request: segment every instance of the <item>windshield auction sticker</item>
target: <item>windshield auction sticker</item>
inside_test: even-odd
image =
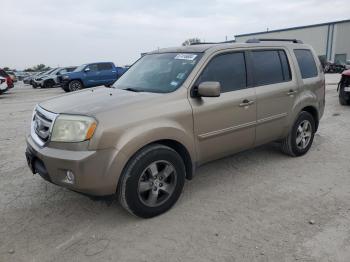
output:
[[[179,54],[175,56],[175,59],[184,60],[194,61],[193,60],[198,56],[195,54]]]

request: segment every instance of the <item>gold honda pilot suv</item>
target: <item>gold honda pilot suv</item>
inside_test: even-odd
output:
[[[292,156],[303,156],[310,148],[325,107],[325,81],[320,63],[311,47],[296,40],[281,40],[275,41],[254,39],[244,43],[225,43],[203,44],[157,50],[142,57],[110,88],[87,89],[74,93],[57,97],[38,104],[34,109],[30,134],[27,139],[26,157],[31,170],[54,184],[90,195],[117,195],[122,205],[132,214],[146,218],[156,216],[170,209],[179,198],[186,179],[191,179],[197,167],[207,162],[227,156],[237,152],[275,141],[280,142],[282,151]]]

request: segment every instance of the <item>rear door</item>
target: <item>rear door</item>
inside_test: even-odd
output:
[[[257,116],[256,139],[256,145],[262,144],[282,138],[289,126],[288,116],[292,113],[292,109],[296,95],[298,91],[298,85],[289,63],[289,54],[286,49],[280,48],[282,49],[259,49],[250,51],[250,59],[252,67],[253,81],[256,90],[257,102]]]
[[[202,82],[211,81],[220,82],[221,86],[221,93],[220,97],[213,97],[191,98],[190,102],[193,108],[194,126],[199,163],[219,158],[254,146],[256,117],[255,88],[249,88],[248,74],[246,68],[246,55],[244,51],[238,51],[236,52],[222,53],[218,54],[211,59],[199,76],[193,88],[197,86]]]
[[[113,83],[116,79],[116,70],[112,65],[111,63],[99,63],[98,66],[100,74],[100,80],[102,84],[104,84]]]

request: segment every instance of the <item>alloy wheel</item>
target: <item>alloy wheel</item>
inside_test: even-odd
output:
[[[162,160],[160,161],[156,161],[152,163],[145,169],[140,177],[138,185],[138,196],[140,201],[145,205],[149,207],[156,207],[161,205],[167,201],[171,196],[175,189],[177,181],[177,173],[173,165],[167,161]]]
[[[297,129],[296,142],[297,147],[302,150],[306,148],[309,144],[311,140],[312,136],[312,127],[311,123],[307,120],[303,120],[299,125]]]

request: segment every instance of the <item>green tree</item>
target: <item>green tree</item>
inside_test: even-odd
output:
[[[186,46],[190,45],[194,43],[201,43],[201,40],[198,38],[192,38],[188,39],[182,43],[182,46]]]
[[[23,71],[28,72],[45,71],[51,69],[50,67],[45,65],[46,64],[39,64],[30,68],[28,68]]]

